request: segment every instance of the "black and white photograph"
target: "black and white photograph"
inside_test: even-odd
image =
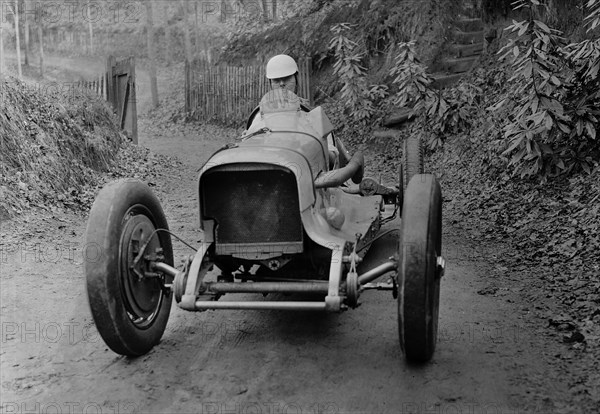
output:
[[[0,0],[0,414],[600,414],[600,0]]]

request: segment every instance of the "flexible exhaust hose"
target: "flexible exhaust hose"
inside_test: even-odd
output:
[[[357,151],[352,157],[345,167],[330,171],[318,176],[315,180],[315,188],[326,188],[339,186],[351,178],[354,183],[358,184],[362,181],[364,170],[364,157],[361,151]]]

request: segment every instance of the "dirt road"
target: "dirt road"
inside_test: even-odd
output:
[[[97,254],[83,244],[86,215],[60,214],[53,215],[32,215],[24,220],[2,223],[0,298],[0,413],[177,413],[439,413],[473,413],[578,412],[577,407],[570,407],[566,384],[562,384],[547,361],[555,351],[546,338],[545,330],[529,317],[531,305],[519,303],[519,282],[488,295],[488,281],[503,269],[494,268],[490,247],[471,246],[466,235],[445,228],[444,245],[448,266],[442,282],[439,343],[434,359],[424,367],[405,364],[398,345],[396,303],[389,292],[365,292],[360,308],[340,314],[322,314],[276,311],[213,311],[192,314],[174,307],[162,342],[146,356],[134,359],[118,356],[108,349],[96,333],[88,307],[82,263]],[[193,134],[156,135],[147,120],[140,127],[140,143],[157,152],[180,157],[182,170],[164,170],[161,176],[153,178],[172,230],[194,244],[197,240],[194,183],[198,166],[215,150],[232,137],[236,132],[210,127]],[[176,258],[191,252],[175,242]]]

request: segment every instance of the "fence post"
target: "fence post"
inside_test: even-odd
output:
[[[192,84],[192,88],[198,87],[198,92],[193,101],[191,111],[195,111],[199,114],[198,110],[200,107],[199,103],[202,99],[202,102],[208,102],[207,96],[205,96],[206,92],[207,84],[207,79],[204,66],[199,62],[197,60],[193,60],[193,66],[190,66],[191,70],[193,67],[194,72],[190,74],[190,80]],[[195,119],[204,119],[207,113],[206,109],[206,105],[207,104],[203,103],[202,108],[203,109],[200,115],[196,116]]]
[[[307,61],[306,75],[307,87],[308,97],[310,105],[312,108],[314,105],[314,86],[312,82],[312,58],[308,56]]]
[[[224,72],[225,67],[223,65],[219,65],[217,73],[217,79],[219,79],[218,86],[219,84],[219,90],[217,94],[217,116],[219,120],[223,121],[224,113],[223,107],[225,100],[224,94],[225,84],[222,80],[223,80]]]
[[[205,100],[204,96],[206,85],[206,80],[205,75],[203,71],[203,66],[197,60],[193,60],[190,64],[190,80],[191,88],[196,91],[191,102],[191,106],[190,111],[195,114],[194,119],[198,120],[203,118],[206,111],[199,112],[199,107],[205,109],[204,105],[200,106],[200,102]]]
[[[263,90],[264,78],[263,74],[264,75],[262,68],[260,68],[259,71],[260,72],[258,88],[258,92],[257,96],[261,96],[264,95]]]
[[[132,131],[132,139],[134,144],[137,145],[138,143],[137,120],[137,107],[136,84],[135,64],[135,60],[132,56],[129,59],[129,75],[130,99],[131,105],[129,106],[129,102],[126,103],[129,107],[128,110],[131,109]]]
[[[230,120],[236,118],[236,110],[237,92],[238,94],[237,87],[237,81],[235,77],[235,69],[228,66],[228,97],[229,95],[228,104],[228,119]]]
[[[204,120],[208,121],[210,119],[212,108],[212,99],[211,95],[212,91],[212,78],[209,66],[208,68],[204,62],[202,65],[203,66],[205,86],[205,93],[206,101],[204,115]]]
[[[196,107],[194,108],[199,115],[196,119],[203,119],[205,106],[204,103],[205,86],[204,81],[205,80],[203,72],[200,72],[201,68],[197,65],[194,70],[196,70],[200,80],[198,83],[196,99],[195,103]]]
[[[212,111],[213,99],[212,95],[213,93],[213,84],[212,73],[209,66],[208,68],[204,62],[203,65],[205,67],[206,81],[207,85],[206,86],[206,96],[207,102],[205,116],[205,120],[209,120],[212,115]]]
[[[117,112],[116,92],[115,88],[116,86],[114,80],[114,67],[116,63],[116,58],[112,55],[107,58],[107,65],[106,69],[107,73],[106,79],[107,99],[111,104],[114,112]]]
[[[238,95],[237,103],[238,101],[236,112],[239,118],[243,119],[247,115],[246,110],[247,95],[249,90],[248,85],[249,67],[245,66],[241,66],[241,70],[244,74],[239,78],[237,80],[238,86],[236,90],[236,94]]]
[[[240,102],[243,98],[241,94],[240,86],[241,84],[239,76],[239,67],[231,67],[232,87],[232,96],[231,94],[232,102],[232,117],[229,119],[238,119],[240,115]]]
[[[244,96],[242,89],[243,82],[240,76],[240,66],[232,67],[233,71],[234,91],[233,99],[234,103],[233,115],[236,119],[240,116],[240,104],[243,100]]]
[[[189,66],[189,62],[186,58],[185,61],[184,70],[185,76],[184,74],[185,80],[185,88],[184,105],[186,117],[188,116],[190,111],[189,98],[191,90],[190,86],[189,75],[190,70]]]
[[[250,99],[252,99],[253,105],[254,106],[258,104],[259,103],[256,98],[259,86],[261,73],[260,72],[260,68],[254,65],[253,70],[253,77],[251,91],[250,96],[251,94]]]
[[[213,111],[212,115],[213,119],[217,114],[218,110],[218,94],[219,92],[218,87],[220,87],[218,80],[219,67],[218,66],[212,70],[213,94]]]

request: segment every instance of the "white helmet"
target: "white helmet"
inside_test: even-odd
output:
[[[273,57],[268,61],[266,68],[266,77],[269,79],[276,79],[285,77],[296,74],[298,71],[298,67],[294,59],[289,56],[284,54],[280,54]]]

